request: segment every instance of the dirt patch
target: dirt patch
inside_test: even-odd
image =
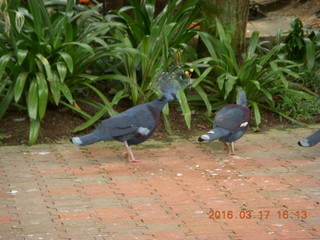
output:
[[[68,139],[73,136],[80,135],[91,132],[95,127],[91,127],[78,133],[72,133],[74,128],[84,123],[85,119],[74,113],[69,109],[62,107],[63,108],[52,109],[48,109],[42,122],[38,139],[37,144],[46,143],[51,143]],[[20,111],[14,108],[7,111],[3,119],[0,120],[0,137],[4,139],[0,140],[0,145],[13,145],[28,144],[29,126],[29,121],[27,113],[24,111]],[[208,120],[203,117],[203,113],[205,113],[205,108],[199,108],[195,111],[193,111],[191,129],[187,128],[182,112],[177,110],[179,108],[172,107],[170,110],[170,121],[172,129],[175,135],[201,134],[211,129],[212,125]],[[272,113],[261,110],[263,122],[261,128],[263,129],[281,124],[290,124],[287,122],[280,122],[279,117]],[[165,129],[162,121],[153,136],[156,137],[168,137],[169,135]],[[120,112],[130,107],[130,104],[123,104],[122,102],[121,109],[116,110]],[[212,114],[211,119],[213,119],[214,114]]]
[[[308,26],[314,28],[320,27],[320,1],[316,0],[295,0],[291,1],[283,0],[255,0],[250,2],[258,4],[260,9],[267,17],[265,21],[269,22],[270,26],[274,25],[281,24],[277,19],[277,17],[284,17],[282,18],[291,17],[289,18],[295,17],[299,18],[303,22],[304,26]],[[273,19],[274,16],[276,19],[274,22]]]
[[[320,27],[320,1],[316,0],[307,0],[305,1],[297,0],[295,1],[291,1],[289,4],[278,10],[268,13],[268,15],[273,16],[294,16],[298,18],[303,22],[304,26],[308,26],[313,28],[317,28]]]
[[[248,22],[247,27],[246,37],[249,39],[254,31],[258,31],[261,38],[266,38],[263,40],[273,41],[275,35],[278,27],[280,27],[285,32],[292,29],[290,25],[292,19],[299,18],[302,22],[305,27],[314,29],[320,27],[320,1],[316,0],[299,1],[299,0],[292,1],[270,0],[257,0],[253,1],[250,1],[256,3],[251,11],[251,18]],[[275,5],[272,9],[265,7],[261,7],[267,5],[271,3]],[[262,15],[266,16],[261,18]]]

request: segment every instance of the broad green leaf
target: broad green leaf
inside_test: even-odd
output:
[[[32,79],[32,81],[31,81],[28,93],[27,101],[28,113],[30,118],[34,120],[36,120],[38,115],[38,105],[39,101],[38,96],[38,85],[36,79]]]
[[[38,91],[39,105],[38,110],[39,118],[40,120],[44,117],[46,110],[48,99],[48,87],[47,82],[43,73],[39,72],[40,73],[36,73],[36,77],[38,86]]]
[[[17,102],[19,101],[24,89],[25,84],[27,79],[27,77],[29,73],[27,72],[20,72],[18,76],[15,83],[14,90],[14,94],[15,102]]]
[[[84,49],[91,54],[94,55],[94,51],[92,47],[89,45],[85,43],[81,42],[70,42],[62,44],[65,45],[76,45]]]
[[[171,134],[173,133],[173,131],[170,124],[169,117],[168,118],[169,114],[169,104],[167,103],[164,107],[162,111],[163,123],[164,121],[165,128],[168,133]]]
[[[59,78],[56,73],[53,73],[53,77],[52,81],[49,81],[50,88],[51,94],[53,98],[55,104],[58,105],[60,100],[61,95],[60,88],[60,83]]]
[[[92,82],[98,80],[100,80],[97,76],[83,73],[84,74],[79,74],[78,77],[87,79],[91,81]]]
[[[274,47],[267,53],[267,54],[260,58],[260,65],[263,66],[267,63],[268,63],[268,62],[270,59],[272,57],[280,51],[280,49],[284,46],[282,45],[278,45]]]
[[[244,63],[240,68],[237,75],[241,80],[242,84],[244,84],[251,79],[258,79],[257,69],[256,58],[257,57],[252,57],[252,58]]]
[[[280,26],[279,25],[276,29],[276,30],[275,45],[279,45],[281,43],[281,39],[282,27]]]
[[[269,100],[269,101],[273,102],[274,101],[273,98],[272,94],[266,89],[262,88],[260,89]]]
[[[69,104],[61,100],[59,102],[67,107],[72,110],[76,112],[85,118],[89,119],[89,118],[93,117],[91,115],[82,110],[75,107],[71,104]]]
[[[112,105],[108,99],[103,95],[103,93],[93,86],[87,83],[84,83],[84,85],[85,85],[94,91],[104,103],[107,109],[110,116],[114,116],[118,113],[112,108]]]
[[[39,60],[40,60],[44,67],[46,72],[47,78],[48,81],[52,81],[53,80],[53,76],[51,66],[49,62],[42,54],[39,53],[36,55]]]
[[[73,133],[78,132],[83,130],[87,128],[93,124],[97,121],[102,117],[109,111],[108,106],[106,106],[100,110],[86,122],[84,123],[72,130]]]
[[[281,70],[275,62],[270,62],[270,66],[271,66],[273,71],[275,71],[275,72],[281,80],[285,88],[288,88],[288,82],[285,77],[283,73],[282,68]]]
[[[129,97],[127,96],[129,95],[125,94],[125,90],[119,90],[121,91],[117,91],[117,93],[113,96],[111,104],[113,107],[113,105],[117,105],[120,100],[126,97]]]
[[[6,111],[10,104],[13,99],[14,95],[14,89],[13,84],[8,90],[6,94],[2,99],[0,102],[0,119],[1,119]]]
[[[73,100],[75,101],[73,102],[82,103],[83,103],[98,110],[102,109],[105,106],[101,103],[93,100],[82,98],[78,98]]]
[[[262,89],[261,88],[259,81],[253,80],[251,80],[251,84],[252,82],[257,89],[258,90]]]
[[[125,6],[123,7],[119,10],[116,12],[120,13],[130,10],[134,9],[134,7],[132,6]]]
[[[229,43],[228,39],[227,39],[225,31],[222,24],[218,18],[216,17],[215,19],[217,28],[217,32],[219,36],[221,42],[224,42]]]
[[[60,88],[61,91],[66,98],[69,102],[71,104],[73,104],[73,99],[72,94],[69,88],[64,82],[60,82],[59,84]]]
[[[210,54],[210,56],[216,59],[218,58],[217,55],[216,51],[215,50],[215,46],[213,44],[212,39],[213,37],[209,34],[205,32],[199,32],[199,35],[201,39],[205,45],[208,50],[208,51]]]
[[[40,120],[38,119],[30,119],[29,137],[29,145],[32,145],[37,141],[39,133],[40,125]]]
[[[144,96],[145,95],[144,93],[139,86],[135,81],[132,81],[132,79],[124,75],[118,74],[105,74],[107,75],[102,75],[95,79],[96,80],[103,80],[108,79],[117,80],[123,83],[128,83],[132,89],[137,89],[139,93],[140,94]]]
[[[308,38],[305,38],[303,39],[305,44],[306,50],[306,54],[307,66],[310,71],[313,67],[314,67],[316,58],[316,51],[314,43]]]
[[[73,29],[72,24],[69,22],[68,21],[65,25],[65,30],[64,28],[65,32],[64,30],[65,34],[64,32],[65,36],[65,42],[72,42],[73,38],[74,40]]]
[[[212,107],[207,94],[200,85],[199,85],[195,87],[196,90],[203,100],[205,104],[207,109],[208,115],[210,115],[212,111]]]
[[[5,69],[11,57],[11,55],[10,54],[6,54],[0,57],[0,80],[1,80],[3,75],[5,71]]]
[[[251,102],[250,100],[251,105],[252,103],[255,118],[256,126],[258,127],[261,123],[261,117],[258,105],[256,102]]]
[[[220,90],[222,90],[224,86],[226,79],[226,73],[222,74],[217,78],[217,80],[218,86]]]
[[[23,61],[24,61],[26,57],[29,52],[28,50],[20,49],[18,49],[17,54],[18,65],[21,65]]]
[[[228,97],[230,92],[232,91],[237,80],[237,77],[235,76],[233,76],[229,74],[227,74],[225,84],[225,90],[224,99],[228,99],[226,98]]]
[[[148,57],[150,50],[150,36],[145,36],[142,40],[141,45],[141,49],[142,53],[146,54],[145,57],[142,58],[142,69],[147,69],[147,68],[149,61],[149,55]]]
[[[48,33],[50,38],[54,38],[53,34],[53,30],[50,18],[46,8],[44,5],[44,1],[40,0],[35,0],[28,2],[28,3],[32,17],[32,20],[33,26],[38,38],[38,41],[41,41],[46,38],[46,36]]]
[[[58,52],[58,54],[62,57],[66,64],[71,74],[72,72],[73,74],[73,62],[72,58],[68,53],[64,52]]]
[[[169,110],[170,112],[169,105],[167,102],[162,110],[162,113],[166,115],[169,115]]]
[[[58,62],[57,65],[57,69],[59,76],[61,82],[64,82],[65,79],[67,74],[67,69],[66,65],[62,62]]]
[[[43,34],[44,30],[43,26],[43,22],[41,12],[41,8],[39,8],[38,4],[41,4],[42,1],[36,0],[32,1],[31,1],[29,5],[30,5],[30,12],[32,16],[33,23],[33,27],[35,32],[37,36],[39,41],[44,38]]]
[[[253,57],[255,53],[258,43],[259,39],[259,32],[254,31],[251,36],[249,46],[248,46],[246,58],[249,59]]]
[[[204,72],[193,82],[192,87],[195,87],[199,85],[199,83],[203,81],[211,71],[212,71],[213,67],[209,67],[204,70],[206,71],[202,71]]]
[[[189,105],[185,94],[183,90],[179,90],[177,93],[178,99],[179,97],[179,102],[182,110],[183,116],[184,114],[185,121],[188,128],[189,130],[191,126],[191,113]]]
[[[223,53],[224,57],[228,60],[228,68],[230,73],[236,74],[238,72],[239,68],[237,61],[236,56],[234,51],[230,45],[231,44],[229,44],[225,42],[224,45],[226,49],[228,54],[224,55]],[[235,70],[233,71],[231,73],[231,70]]]
[[[298,79],[302,76],[300,74],[293,71],[288,68],[283,68],[281,69],[283,73],[286,73],[291,76]]]

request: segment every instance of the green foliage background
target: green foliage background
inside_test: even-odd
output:
[[[189,89],[179,92],[179,107],[183,113],[187,128],[191,127],[191,107],[204,105],[207,113],[202,113],[206,119],[210,119],[213,111],[228,103],[234,103],[239,90],[245,89],[254,118],[255,128],[261,125],[261,108],[274,112],[295,123],[301,123],[297,119],[305,118],[312,119],[319,116],[319,81],[320,36],[319,31],[305,29],[299,19],[292,19],[291,29],[283,42],[279,29],[272,49],[266,48],[264,42],[259,42],[259,32],[252,33],[248,47],[239,60],[232,48],[232,41],[228,29],[216,18],[213,35],[191,26],[193,22],[199,22],[199,0],[189,0],[182,3],[178,0],[171,0],[159,14],[155,14],[155,0],[131,0],[130,5],[105,16],[99,14],[100,5],[93,7],[85,7],[77,4],[72,0],[66,2],[35,0],[23,4],[19,1],[2,1],[0,24],[0,119],[4,116],[9,106],[13,105],[27,111],[30,121],[29,145],[37,141],[41,121],[44,117],[48,105],[66,106],[87,119],[85,123],[76,127],[74,131],[80,131],[90,126],[106,115],[113,116],[118,113],[113,108],[122,100],[129,101],[134,105],[153,100],[159,94],[151,85],[160,73],[173,66],[181,66],[186,70],[193,67],[195,74],[192,80],[193,94],[189,94]],[[205,57],[199,58],[196,49],[189,44],[195,37],[200,38],[208,52]],[[172,132],[169,120],[169,105],[162,111],[167,132]],[[79,103],[95,108],[96,112],[93,116],[81,109]],[[101,89],[111,84],[115,90],[106,96]],[[96,95],[98,100],[88,99],[84,93],[90,91]],[[306,104],[296,104],[295,98]]]

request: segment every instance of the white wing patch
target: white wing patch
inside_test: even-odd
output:
[[[145,136],[149,134],[150,132],[150,130],[148,128],[140,127],[137,129],[137,133],[138,131],[141,135],[145,135]]]
[[[213,130],[211,130],[207,133],[210,134],[214,134],[216,132]]]
[[[206,134],[205,134],[201,136],[201,140],[202,139],[205,141],[209,141],[210,139],[210,137]]]
[[[242,127],[246,127],[248,124],[248,122],[244,122],[239,126]]]
[[[72,140],[72,142],[76,145],[80,146],[82,143],[81,139],[78,137],[73,137]]]

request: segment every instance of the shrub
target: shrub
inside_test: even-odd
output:
[[[0,96],[2,100],[0,104],[0,118],[4,115],[9,105],[13,101],[27,108],[30,122],[29,144],[33,144],[37,139],[41,121],[45,115],[48,103],[56,105],[63,104],[67,106],[88,118],[92,116],[75,107],[74,93],[79,89],[87,87],[96,92],[105,105],[84,100],[89,104],[93,105],[100,109],[97,115],[101,115],[107,112],[111,115],[116,114],[112,107],[115,102],[110,102],[93,84],[100,79],[86,71],[90,66],[106,56],[111,56],[120,51],[125,51],[118,41],[106,39],[108,33],[116,27],[121,27],[121,24],[113,21],[107,17],[103,18],[97,15],[97,8],[87,9],[76,5],[74,1],[61,2],[34,0],[28,2],[24,5],[17,1],[8,1],[8,5],[2,5],[2,13],[5,17],[0,22]],[[95,116],[91,121],[97,120],[99,116]]]
[[[218,103],[219,108],[223,104],[236,102],[237,93],[241,88],[246,91],[249,104],[253,111],[255,123],[258,128],[261,122],[260,108],[263,107],[275,112],[293,121],[297,122],[283,112],[278,111],[275,107],[275,101],[273,97],[276,93],[285,92],[289,89],[288,75],[296,79],[300,76],[292,70],[298,66],[295,62],[284,59],[279,59],[278,55],[284,46],[280,44],[274,47],[261,56],[256,53],[258,47],[261,47],[258,42],[259,38],[258,32],[254,32],[251,37],[249,45],[242,57],[244,63],[240,64],[237,61],[237,57],[232,49],[230,44],[231,40],[218,19],[216,19],[216,30],[217,38],[204,32],[198,32],[201,38],[208,50],[210,56],[201,60],[204,63],[209,64],[208,70],[212,69],[214,80],[206,91],[210,93],[213,88],[216,97],[223,100]],[[196,63],[190,64],[196,69],[200,59]]]
[[[301,76],[293,81],[300,84],[309,89],[319,95],[320,91],[320,36],[320,31],[317,29],[309,29],[305,28],[299,18],[295,18],[291,20],[291,30],[287,31],[287,35],[283,43],[285,45],[281,51],[281,57],[284,59],[292,60],[301,64],[296,70]],[[277,39],[280,39],[281,31],[279,29]],[[275,43],[279,44],[279,40]]]
[[[158,15],[155,15],[155,0],[130,0],[131,6],[127,6],[122,8],[116,12],[118,16],[117,20],[126,26],[125,32],[119,31],[115,31],[113,37],[118,41],[122,41],[127,48],[135,48],[136,52],[120,52],[117,56],[123,64],[116,67],[111,67],[114,73],[103,76],[106,79],[115,79],[121,81],[126,92],[129,95],[133,105],[149,101],[155,97],[156,92],[152,84],[160,72],[167,71],[173,66],[183,66],[184,55],[193,49],[187,43],[194,37],[196,33],[190,26],[197,16],[199,11],[198,0],[189,0],[181,4],[181,1],[177,0],[170,1]],[[183,112],[187,126],[190,127],[191,115],[187,100],[184,92],[180,90],[179,95],[181,108]],[[166,128],[170,133],[171,130],[167,116],[169,111],[168,104],[163,111]]]

